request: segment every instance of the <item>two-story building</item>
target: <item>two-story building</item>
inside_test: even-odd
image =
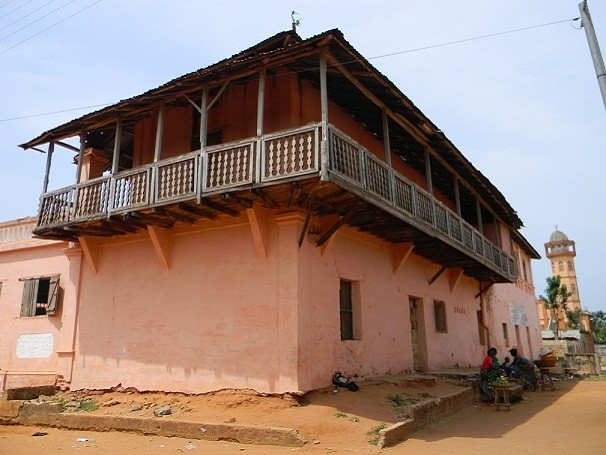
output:
[[[540,256],[519,232],[522,222],[504,197],[412,102],[348,43],[337,29],[304,40],[294,32],[283,32],[218,63],[183,76],[147,92],[61,125],[21,145],[47,152],[45,183],[34,231],[36,238],[62,242],[66,260],[42,272],[21,270],[19,278],[0,268],[0,280],[12,290],[12,310],[0,316],[22,324],[24,333],[41,317],[53,336],[52,356],[59,381],[73,389],[121,386],[147,390],[202,392],[226,388],[245,388],[274,393],[306,391],[327,385],[336,369],[357,377],[399,372],[479,365],[489,344],[520,346],[526,354],[538,352],[541,343],[529,261]],[[53,276],[64,297],[51,314],[26,314],[15,303],[22,279],[38,279]],[[77,179],[72,186],[48,191],[49,174],[55,147],[74,149]],[[15,350],[16,330],[11,341],[0,335],[1,348]],[[79,148],[68,144],[79,137]],[[9,362],[0,369],[18,368]]]

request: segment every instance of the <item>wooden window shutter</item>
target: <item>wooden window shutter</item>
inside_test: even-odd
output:
[[[21,310],[21,316],[24,317],[35,316],[36,299],[38,287],[38,279],[28,279],[24,281],[24,287]]]
[[[59,297],[59,281],[60,275],[54,275],[50,277],[49,293],[48,298],[46,312],[47,315],[54,315],[58,303]]]

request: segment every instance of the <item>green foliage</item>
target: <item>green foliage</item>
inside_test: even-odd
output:
[[[372,437],[369,441],[370,444],[375,446],[378,445],[380,437],[379,432],[383,429],[387,427],[386,423],[383,422],[373,428],[366,434]]]
[[[97,403],[93,400],[85,400],[80,403],[80,407],[79,410],[82,411],[93,411],[97,409],[99,407]]]
[[[388,400],[392,402],[394,406],[399,407],[403,406],[404,404],[404,400],[400,395],[396,394],[391,394],[387,396]]]
[[[583,311],[579,308],[571,310],[565,308],[565,312],[567,320],[567,328],[577,330],[582,328],[582,323]]]
[[[550,311],[554,325],[553,331],[554,329],[555,338],[559,340],[559,334],[560,310],[564,313],[567,309],[567,303],[572,293],[568,291],[567,286],[561,282],[561,277],[557,275],[555,276],[547,277],[546,280],[547,286],[545,290],[546,296],[540,296],[539,298],[543,303],[546,309]]]
[[[591,331],[592,332],[594,341],[598,343],[606,343],[606,313],[600,310],[590,313],[590,317]]]

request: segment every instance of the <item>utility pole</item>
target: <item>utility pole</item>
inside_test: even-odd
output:
[[[593,25],[586,0],[585,0],[579,4],[579,8],[581,15],[581,26],[584,27],[596,73],[603,101],[606,109],[606,71]]]

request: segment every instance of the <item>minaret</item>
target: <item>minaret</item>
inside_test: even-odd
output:
[[[560,275],[561,284],[565,284],[571,295],[568,300],[567,307],[570,311],[581,307],[576,271],[574,261],[576,255],[575,242],[569,239],[556,225],[556,230],[552,233],[548,242],[544,244],[545,248],[546,256],[551,263],[552,276]],[[587,330],[585,319],[582,324]]]

